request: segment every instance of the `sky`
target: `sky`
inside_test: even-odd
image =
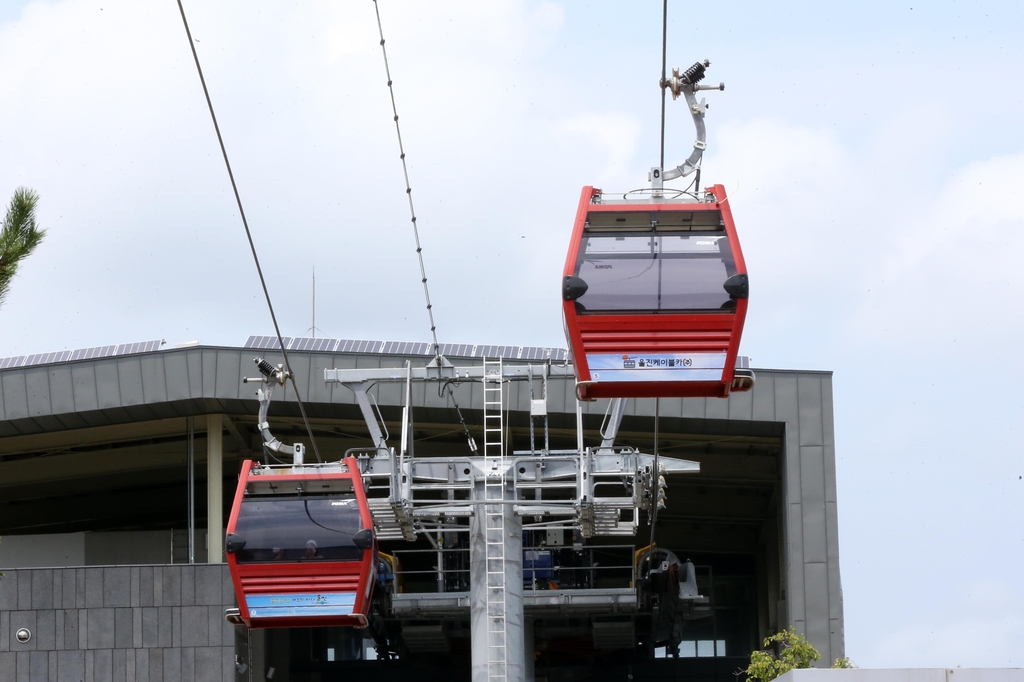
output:
[[[1021,369],[1024,228],[1023,4],[1004,2],[717,2],[705,6],[669,1],[668,67],[710,58],[709,82],[726,82],[725,92],[708,92],[708,144],[701,181],[727,186],[750,275],[751,295],[742,350],[759,367],[834,371],[841,564],[848,654],[860,667],[1024,666],[1024,471]],[[40,193],[38,217],[48,236],[21,268],[0,311],[0,357],[152,339],[231,346],[273,330],[175,2],[3,0],[0,4],[0,201],[24,185]],[[580,189],[591,184],[612,192],[642,187],[659,156],[661,2],[379,1],[439,341],[564,347],[558,286]],[[314,269],[317,337],[428,341],[429,330],[375,17],[371,0],[282,2],[188,0],[185,6],[283,335],[310,335]],[[666,166],[689,155],[694,129],[681,101],[667,102]]]

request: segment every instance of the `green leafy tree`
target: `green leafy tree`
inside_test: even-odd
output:
[[[763,649],[752,652],[749,666],[744,671],[748,681],[761,682],[769,682],[792,669],[810,668],[812,663],[820,659],[820,654],[803,636],[790,627],[766,638],[763,645]],[[848,658],[836,658],[832,668],[853,668],[852,664]]]
[[[29,255],[43,239],[46,231],[36,225],[35,210],[38,199],[38,193],[24,187],[16,189],[0,228],[0,306],[3,303],[20,261]]]

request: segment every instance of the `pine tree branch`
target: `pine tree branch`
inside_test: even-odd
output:
[[[32,253],[46,235],[46,230],[38,228],[35,216],[35,209],[39,198],[37,193],[25,187],[20,187],[16,189],[0,228],[0,305],[2,305],[10,288],[10,284],[16,273],[20,261]]]

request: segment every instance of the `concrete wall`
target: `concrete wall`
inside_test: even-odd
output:
[[[27,535],[7,535],[0,538],[0,569],[84,566],[102,566],[144,564],[188,564],[188,532],[184,530],[130,531],[66,533]],[[206,531],[196,530],[195,563],[207,563]]]
[[[839,517],[836,492],[836,441],[831,390],[831,375],[822,373],[791,373],[773,372],[760,374],[754,392],[770,387],[774,397],[771,403],[772,414],[764,417],[785,424],[785,452],[782,484],[785,500],[783,539],[785,544],[784,599],[786,622],[805,635],[821,654],[820,666],[828,667],[834,659],[846,655],[843,621],[843,594],[839,563]]]
[[[170,682],[180,680],[227,682],[234,680],[235,631],[223,618],[224,609],[234,604],[233,590],[226,565],[167,565],[159,566],[119,566],[55,569],[23,569],[7,571],[0,581],[0,681],[53,682],[68,680],[87,682]],[[15,635],[19,628],[28,628],[33,634],[29,641],[21,644]]]
[[[789,624],[806,636],[808,640],[823,656],[819,664],[826,667],[836,658],[845,656],[843,605],[839,566],[839,549],[835,462],[835,448],[831,374],[773,373],[771,379],[775,395],[773,419],[785,423],[784,489],[786,505],[784,531],[786,551],[785,598]]]
[[[172,544],[171,531],[129,531],[124,532],[65,533],[32,535],[7,535],[0,538],[0,569],[135,564],[160,564],[171,562]]]
[[[13,536],[7,535],[0,538],[0,571],[11,568],[85,566],[85,533],[57,533],[59,534]]]

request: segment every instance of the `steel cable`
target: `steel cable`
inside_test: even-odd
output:
[[[662,55],[661,86],[661,121],[660,144],[660,170],[664,173],[665,143],[665,124],[667,73],[666,74],[667,51],[667,16],[668,0],[663,0],[663,46]]]
[[[655,534],[655,525],[657,520],[659,483],[660,474],[659,447],[659,424],[660,398],[656,398],[655,406],[654,427],[654,469],[652,479],[652,494],[650,524],[650,540],[649,544],[653,553]]]
[[[433,316],[420,240],[406,160],[393,86],[383,33],[381,19],[377,0],[373,0],[377,20],[384,63],[396,130],[411,219],[416,245],[416,250],[429,320],[435,359],[440,367],[441,357],[436,332],[436,327]]]
[[[429,321],[433,347],[434,359],[439,369],[443,362],[436,332],[436,326],[433,315],[420,238],[407,165],[393,85],[383,32],[378,2],[373,0],[385,69],[392,108],[404,178],[419,267]],[[452,382],[445,382],[438,390],[439,398],[446,391],[454,406],[471,452],[476,452],[477,448],[456,400],[451,386]]]
[[[217,137],[246,235],[279,343],[287,373],[294,389],[297,403],[313,450],[318,462],[322,462],[318,449],[292,369],[290,364],[271,299],[242,203],[212,102],[203,73],[181,0],[177,0],[183,23]]]

